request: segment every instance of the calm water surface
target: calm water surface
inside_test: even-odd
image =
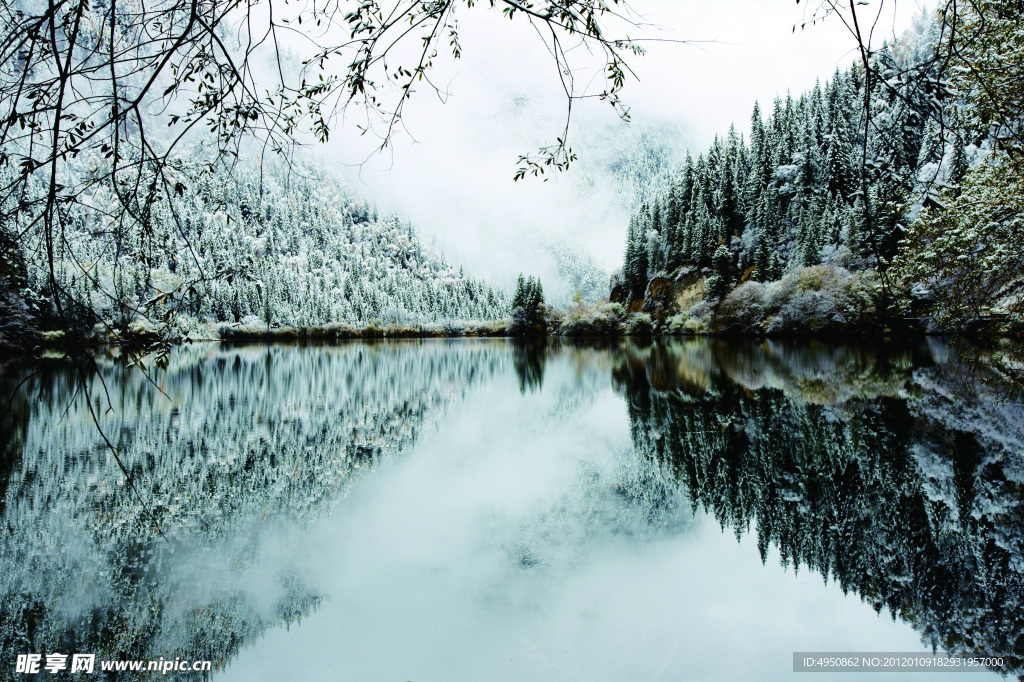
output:
[[[149,378],[110,355],[101,356],[85,390],[62,361],[1,375],[6,413],[0,438],[0,679],[31,679],[13,672],[17,653],[82,652],[108,659],[210,659],[217,681],[702,680],[827,679],[791,673],[793,651],[949,651],[1005,654],[1003,670],[941,677],[980,680],[1024,670],[1024,400],[974,353],[935,342],[900,348],[707,342],[521,345],[506,341],[455,340],[349,344],[323,347],[198,345],[179,349]],[[92,420],[90,405],[130,474],[130,486]],[[68,679],[173,679],[126,674]],[[864,680],[905,679],[876,672]]]

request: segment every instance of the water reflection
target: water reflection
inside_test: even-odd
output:
[[[1010,654],[1005,669],[1020,672],[1024,650],[1024,529],[1024,410],[985,358],[934,342],[905,348],[712,341],[526,345],[492,340],[341,344],[321,347],[200,345],[179,349],[151,379],[106,355],[81,391],[69,367],[55,363],[30,377],[8,370],[3,376],[11,404],[0,438],[4,456],[0,473],[0,669],[12,670],[15,654],[80,651],[111,659],[208,659],[230,679],[280,679],[301,668],[303,678],[340,678],[328,668],[302,667],[284,652],[352,640],[345,679],[392,670],[397,679],[470,679],[488,665],[491,679],[568,679],[601,659],[604,679],[634,678],[659,647],[727,649],[706,619],[681,645],[677,623],[698,610],[696,592],[727,621],[750,617],[756,594],[737,612],[727,610],[749,582],[773,579],[782,587],[813,573],[829,594],[846,593],[914,628],[925,645],[956,651]],[[574,597],[584,617],[559,664],[536,642],[561,638],[555,604]],[[648,575],[652,598],[675,607],[638,617],[620,596],[634,593],[637,575]],[[841,607],[773,617],[779,631],[819,626]],[[88,398],[131,475],[134,494],[85,408]],[[702,530],[707,517],[741,542],[736,550],[719,545]],[[699,665],[666,659],[648,671],[695,673]],[[764,670],[742,669],[736,659],[707,671],[742,678]],[[410,650],[433,641],[434,655],[389,652],[404,633]],[[501,632],[516,632],[515,665],[495,667],[511,646]],[[761,576],[743,556],[788,566]],[[858,631],[877,642],[896,635],[879,624]],[[674,556],[674,579],[651,552]],[[631,648],[606,644],[623,636],[619,628],[633,631]],[[695,571],[705,561],[726,562],[716,573]],[[645,619],[642,637],[629,615]],[[762,633],[764,648],[783,645]]]
[[[529,391],[540,390],[543,384],[543,375],[548,352],[547,344],[543,340],[535,339],[524,339],[515,341],[512,348],[515,368],[519,381],[520,392],[525,394]]]
[[[13,670],[16,653],[80,651],[112,659],[212,659],[215,670],[270,627],[293,624],[316,609],[322,595],[289,571],[270,568],[257,593],[238,589],[237,575],[258,563],[268,521],[300,526],[328,510],[346,488],[383,457],[405,449],[448,402],[470,389],[478,379],[508,365],[507,354],[485,346],[353,344],[328,348],[192,346],[175,352],[167,369],[149,377],[111,356],[101,356],[85,391],[77,391],[76,374],[64,363],[41,368],[15,393],[5,437],[3,477],[3,543],[0,549],[0,643],[5,671]],[[112,441],[132,479],[130,487],[90,415],[84,400],[92,402],[104,434]]]
[[[1024,440],[1020,404],[1003,400],[993,373],[951,354],[948,348],[850,348],[808,345],[694,343],[653,347],[644,352],[624,352],[613,374],[627,398],[636,450],[664,464],[685,488],[690,501],[739,535],[755,531],[762,561],[773,544],[796,571],[805,566],[861,596],[868,604],[913,624],[929,645],[954,652],[1000,652],[1009,654],[1005,670],[1019,670],[1024,660],[1024,553]]]

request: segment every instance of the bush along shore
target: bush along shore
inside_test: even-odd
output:
[[[1024,318],[1005,309],[978,306],[971,317],[954,325],[937,312],[929,296],[908,295],[874,270],[852,271],[834,264],[795,268],[775,281],[764,283],[749,278],[728,290],[716,289],[714,272],[688,267],[680,268],[669,274],[650,278],[642,296],[632,296],[619,275],[613,276],[611,298],[631,313],[640,312],[649,315],[653,333],[758,337],[875,337],[937,335],[1021,338],[1024,334]]]

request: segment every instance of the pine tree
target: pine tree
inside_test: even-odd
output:
[[[623,276],[625,286],[631,295],[635,288],[636,282],[638,278],[637,270],[638,264],[637,260],[638,256],[637,251],[637,216],[631,217],[627,233],[626,248],[624,259]]]
[[[943,156],[944,142],[942,138],[942,131],[937,120],[933,117],[929,117],[925,126],[922,135],[922,142],[918,155],[916,167],[921,168],[927,164],[932,163],[939,163]]]
[[[523,307],[527,324],[532,325],[543,324],[543,313],[542,308],[544,301],[543,289],[540,280],[531,276],[526,281],[524,285],[523,292],[524,302]]]
[[[517,283],[511,305],[512,309],[521,308],[525,308],[526,302],[526,284],[523,273],[519,273]]]
[[[742,233],[745,221],[740,210],[740,199],[736,184],[735,165],[736,149],[739,143],[736,137],[734,129],[730,129],[729,142],[721,169],[719,180],[718,203],[718,212],[722,219],[723,233],[716,236],[728,243],[734,237],[738,236]]]
[[[658,271],[662,270],[665,264],[664,255],[664,228],[662,222],[662,214],[659,201],[655,201],[651,213],[651,221],[647,240],[647,255],[648,265],[651,270]]]
[[[817,190],[818,176],[818,151],[813,132],[808,125],[804,132],[800,151],[795,160],[797,166],[796,185],[796,196],[803,198],[811,197]]]
[[[756,228],[756,243],[754,250],[755,279],[764,282],[771,280],[769,246],[769,242],[762,228]]]
[[[854,180],[850,160],[850,146],[848,134],[841,116],[834,120],[826,142],[826,158],[824,168],[825,177],[823,183],[828,193],[847,200],[853,188]]]
[[[965,151],[962,137],[957,135],[955,139],[953,152],[947,182],[953,189],[954,197],[959,196],[961,190],[960,186],[969,168],[969,165]]]
[[[644,225],[640,218],[631,222],[627,248],[627,259],[624,271],[624,275],[631,298],[641,298],[646,290],[649,266],[648,253]]]
[[[665,268],[670,271],[678,267],[681,263],[681,241],[683,237],[681,224],[682,220],[680,196],[682,189],[680,184],[673,184],[670,188],[664,219],[664,233]]]
[[[732,255],[724,244],[718,247],[715,252],[713,258],[713,266],[714,274],[709,279],[707,284],[709,294],[714,297],[719,298],[728,293],[732,286],[733,280]]]

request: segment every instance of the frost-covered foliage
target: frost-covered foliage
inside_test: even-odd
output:
[[[289,169],[269,159],[261,170],[254,164],[240,163],[218,175],[206,175],[171,201],[157,205],[144,230],[128,230],[106,221],[104,206],[112,200],[109,187],[99,185],[80,203],[91,208],[76,215],[57,254],[57,278],[66,291],[67,307],[86,311],[121,333],[135,320],[145,320],[175,334],[196,333],[206,323],[260,323],[268,327],[335,323],[422,323],[461,319],[494,320],[509,314],[504,295],[452,265],[423,244],[411,226],[393,217],[380,217],[368,205],[350,195],[330,172],[305,163]],[[29,240],[22,246],[27,258],[29,287],[43,289],[47,275],[45,251],[41,243]]]
[[[686,310],[670,317],[665,320],[665,331],[671,334],[696,335],[705,335],[713,332],[713,320],[716,308],[714,301],[705,299],[692,305]]]
[[[1018,157],[1024,150],[1024,5],[1003,0],[973,0],[965,6],[947,5],[943,11],[951,17],[955,14],[956,24],[949,19],[942,50],[950,54],[950,87],[958,97],[957,122],[979,137],[990,136],[998,148]]]
[[[665,321],[665,330],[668,334],[677,335],[704,335],[710,333],[710,311],[706,314],[694,314],[696,311],[692,310],[668,317]]]
[[[959,327],[981,316],[984,307],[992,307],[1002,312],[1024,315],[1024,211],[1024,176],[1017,161],[994,153],[984,163],[968,172],[956,196],[947,193],[948,204],[924,210],[911,227],[903,243],[894,268],[904,287],[915,297],[933,302],[926,310],[943,327]]]
[[[640,336],[647,336],[653,333],[653,323],[650,315],[646,313],[628,313],[621,304],[604,301],[593,305],[579,304],[570,308],[561,318],[557,333],[564,336],[575,337],[633,335]]]
[[[949,22],[940,50],[949,56],[949,89],[956,97],[952,110],[956,124],[974,139],[983,140],[982,153],[968,154],[957,148],[951,160],[948,181],[914,221],[900,247],[894,270],[913,315],[931,317],[940,328],[963,328],[992,311],[1020,319],[1024,311],[1024,265],[1019,244],[1024,243],[1024,168],[1021,161],[1024,144],[1024,10],[1020,4],[982,0],[969,3],[957,12],[955,5],[945,7],[946,16],[955,14],[957,22]]]
[[[722,300],[718,310],[720,318],[720,324],[727,328],[736,328],[740,330],[758,329],[767,318],[768,292],[765,285],[756,281],[749,281],[740,285]]]
[[[1024,263],[1020,246],[1024,241],[1024,164],[1020,161],[1024,146],[1024,8],[1020,4],[983,0],[971,3],[957,14],[958,22],[946,36],[942,48],[949,53],[950,87],[957,97],[954,113],[957,123],[991,147],[979,165],[969,170],[962,161],[954,165],[955,177],[910,226],[896,262],[896,272],[913,313],[931,315],[941,328],[963,328],[988,312],[985,308],[1020,318],[1024,311]]]
[[[788,333],[850,333],[874,331],[877,324],[876,305],[880,292],[877,276],[870,271],[856,273],[833,265],[819,265],[790,272],[780,280],[766,285],[753,281],[742,284],[723,299],[715,312],[714,325],[719,331],[732,332],[781,334]]]
[[[599,336],[616,335],[622,333],[622,324],[626,315],[623,306],[617,303],[601,302],[593,305],[578,304],[570,308],[562,319],[559,333],[566,336]]]
[[[653,328],[651,317],[648,313],[634,313],[627,315],[623,327],[623,331],[626,335],[641,336],[647,336],[651,335]]]

